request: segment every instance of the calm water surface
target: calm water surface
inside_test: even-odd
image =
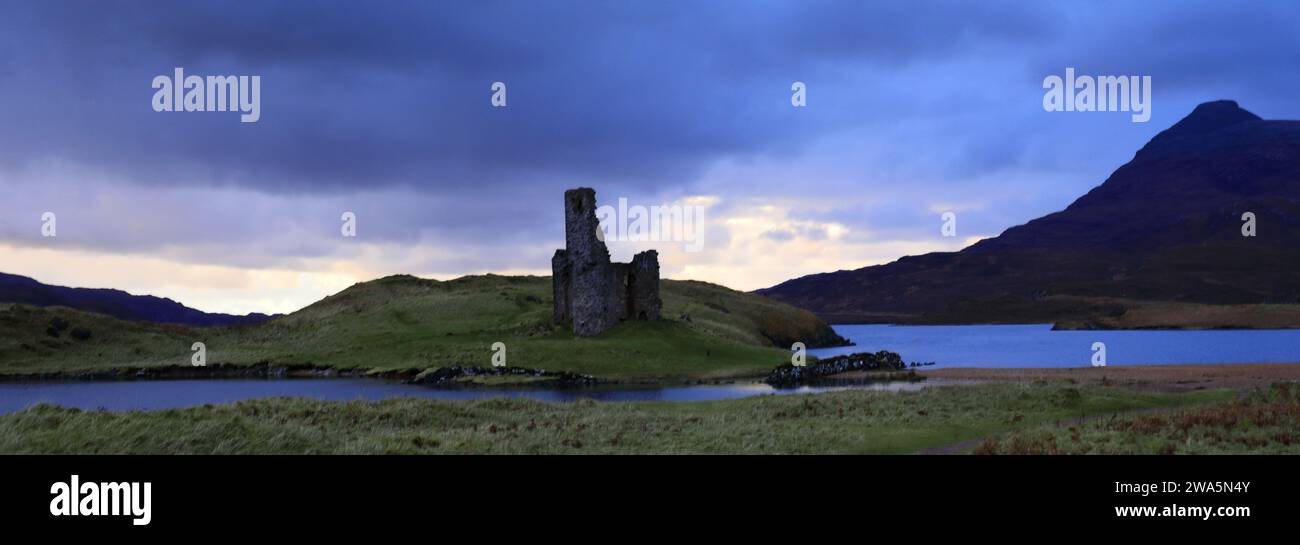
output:
[[[1108,365],[1272,362],[1300,362],[1300,330],[1182,331],[1052,331],[1050,325],[932,326],[838,325],[835,330],[856,342],[858,346],[809,350],[810,355],[826,356],[857,351],[891,350],[900,353],[907,362],[935,361],[937,367],[1053,367],[1090,366],[1093,342],[1105,342]],[[607,401],[695,401],[729,399],[768,394],[815,393],[842,389],[913,390],[943,383],[932,379],[918,383],[898,382],[836,387],[806,387],[778,390],[761,383],[646,388],[622,387],[564,389],[527,389],[481,388],[445,389],[368,379],[276,379],[268,380],[185,380],[88,382],[0,383],[0,414],[16,411],[40,402],[91,410],[156,410],[278,396],[308,397],[326,400],[376,400],[402,396],[454,400],[500,397],[527,397],[549,402],[565,402],[583,399]]]
[[[938,381],[914,382],[892,382],[840,387],[804,387],[779,390],[760,383],[650,388],[616,387],[555,389],[463,388],[447,389],[370,379],[280,379],[258,380],[190,380],[0,383],[0,414],[21,410],[36,403],[47,403],[87,410],[156,410],[208,404],[230,403],[249,399],[282,396],[307,397],[325,400],[377,400],[395,397],[414,397],[453,400],[463,400],[499,397],[525,397],[551,402],[567,402],[582,399],[609,401],[695,401],[729,399],[768,394],[814,393],[847,389],[883,390],[890,391],[915,390],[943,382]]]
[[[1104,342],[1108,365],[1286,362],[1300,362],[1300,330],[1229,330],[1183,331],[1132,330],[1122,331],[1052,331],[1050,324],[1035,325],[907,326],[881,325],[837,325],[833,328],[842,336],[850,338],[858,346],[808,350],[811,355],[824,356],[861,351],[889,350],[898,353],[908,362],[936,362],[936,367],[1066,367],[1091,365],[1093,342]]]

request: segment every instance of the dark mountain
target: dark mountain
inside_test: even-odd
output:
[[[0,273],[0,303],[18,303],[39,306],[60,306],[109,315],[120,319],[197,326],[213,326],[256,323],[266,321],[279,316],[255,313],[242,316],[202,312],[166,298],[132,295],[123,291],[111,289],[74,288],[46,285],[27,277]]]
[[[1061,211],[1034,220],[957,252],[906,257],[885,265],[806,276],[758,292],[808,309],[830,320],[949,323],[1050,321],[1122,314],[1132,301],[1226,304],[1300,303],[1300,121],[1265,121],[1229,100],[1200,104],[1191,114],[1155,137],[1104,182]],[[1242,237],[1244,212],[1256,214],[1257,237]]]

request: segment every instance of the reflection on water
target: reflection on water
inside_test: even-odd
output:
[[[891,391],[914,390],[943,383],[936,381],[875,383],[849,386],[778,389],[759,383],[642,388],[628,387],[575,388],[569,389],[438,388],[367,379],[277,379],[273,380],[169,380],[145,381],[0,383],[0,414],[17,411],[37,403],[47,403],[87,410],[156,410],[208,404],[230,403],[248,399],[282,396],[305,397],[327,400],[376,400],[402,396],[452,400],[464,400],[500,397],[526,397],[549,402],[567,402],[582,399],[606,401],[702,401],[740,398],[756,395],[814,393],[850,389]]]

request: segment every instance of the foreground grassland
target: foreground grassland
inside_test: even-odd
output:
[[[1020,431],[1001,437],[987,439],[976,449],[975,453],[1032,454],[1300,454],[1300,384],[1280,383],[1267,388],[1253,390],[1240,399],[1225,403],[1193,407],[1170,412],[1094,420],[1063,428],[1059,427]]]
[[[788,359],[788,346],[796,340],[814,346],[838,339],[828,325],[809,312],[759,296],[700,282],[663,280],[664,320],[653,322],[626,322],[599,337],[575,339],[568,329],[551,325],[551,279],[547,277],[512,277],[489,275],[441,281],[395,276],[358,284],[292,314],[263,324],[214,328],[196,328],[127,322],[105,316],[60,308],[0,305],[0,375],[105,370],[132,367],[189,366],[193,341],[206,344],[208,363],[252,364],[262,362],[381,370],[491,365],[492,343],[505,342],[508,365],[588,374],[610,379],[710,379],[761,375]],[[47,333],[48,324],[57,317],[71,326],[57,337]],[[73,337],[72,329],[89,332],[89,338]]]
[[[282,398],[154,412],[107,413],[38,406],[0,417],[0,453],[421,453],[905,453],[1083,418],[1131,411],[1192,406],[1230,401],[1233,392],[1223,390],[1182,393],[1140,393],[1128,389],[1051,383],[935,387],[913,392],[848,391],[811,395],[764,396],[726,401],[679,403],[544,403],[521,398],[455,402],[403,398],[374,402],[331,402]]]

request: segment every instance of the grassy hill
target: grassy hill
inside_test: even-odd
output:
[[[1155,302],[1100,298],[1092,298],[1098,307],[1109,305],[1122,310],[1099,315],[1089,320],[1062,321],[1056,324],[1057,329],[1272,329],[1300,327],[1300,304],[1211,305],[1180,302]]]
[[[799,340],[813,347],[841,342],[827,324],[806,311],[759,296],[701,282],[663,280],[664,319],[653,322],[625,322],[596,338],[575,338],[568,329],[551,325],[551,278],[486,275],[440,281],[398,275],[360,283],[282,318],[259,324],[204,328],[131,322],[60,307],[39,308],[22,305],[0,305],[0,374],[91,371],[131,367],[188,366],[193,342],[205,342],[209,364],[299,364],[380,370],[461,366],[490,367],[493,342],[506,343],[507,365],[582,373],[622,380],[707,379],[758,375],[787,360],[789,344]]]

